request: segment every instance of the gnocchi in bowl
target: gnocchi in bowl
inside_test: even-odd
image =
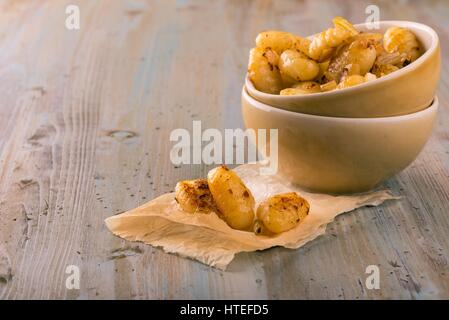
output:
[[[279,175],[291,183],[313,192],[337,194],[365,192],[371,190],[409,165],[418,155],[430,137],[438,108],[438,100],[436,96],[429,107],[419,112],[400,116],[377,118],[346,118],[318,116],[284,110],[256,101],[243,87],[242,94],[242,114],[245,127],[259,133],[259,129],[267,130],[278,129],[278,161]]]
[[[256,47],[251,50],[246,81],[246,87],[250,95],[261,102],[291,111],[316,115],[358,118],[394,116],[416,112],[429,106],[435,93],[439,77],[440,67],[440,50],[438,36],[434,30],[422,24],[404,21],[380,21],[378,30],[369,30],[366,24],[353,25],[345,19],[338,17],[333,20],[334,26],[314,36],[303,38],[287,32],[279,31],[269,31],[260,33],[256,39]]]

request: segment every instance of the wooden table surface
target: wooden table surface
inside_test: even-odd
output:
[[[376,298],[449,298],[449,42],[449,4],[445,1],[398,1],[199,1],[11,1],[0,1],[0,298],[124,299],[279,298],[371,299]],[[425,23],[436,29],[441,38],[443,63],[439,90],[440,110],[433,136],[417,160],[403,172],[385,183],[401,200],[370,208],[364,208],[341,216],[328,226],[327,233],[297,251],[275,248],[261,252],[238,255],[227,271],[223,272],[140,243],[125,242],[109,233],[103,221],[107,217],[139,205],[172,189],[177,180],[204,176],[211,167],[203,165],[174,167],[169,160],[171,129],[192,127],[192,120],[201,120],[204,128],[243,128],[240,112],[240,92],[246,67],[248,52],[258,31],[273,28],[287,30],[306,35],[325,29],[334,15],[342,15],[355,23],[365,21],[367,4],[379,5],[382,19],[412,20]],[[79,6],[81,15],[80,30],[67,30],[65,8],[71,2]],[[367,290],[365,267],[374,264],[380,267],[380,290]],[[80,290],[66,288],[67,269],[72,264],[80,269]]]

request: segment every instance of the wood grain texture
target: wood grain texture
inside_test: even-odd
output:
[[[449,42],[449,4],[445,1],[188,1],[6,1],[0,1],[0,298],[124,299],[293,298],[366,299],[378,298],[421,299],[449,298]],[[428,24],[437,30],[442,40],[442,71],[439,91],[440,105],[438,121],[432,138],[419,158],[406,170],[386,183],[402,199],[374,208],[364,208],[337,218],[326,234],[299,250],[275,249],[238,256],[225,273],[142,244],[125,242],[109,233],[103,222],[106,217],[134,207],[172,189],[178,180],[204,176],[211,167],[200,165],[174,167],[169,160],[169,132],[176,127],[192,128],[192,120],[202,120],[203,127],[238,128],[243,126],[240,114],[240,91],[246,67],[248,52],[258,31],[274,28],[308,35],[326,27],[333,16],[341,15],[355,22],[364,21],[367,4],[378,4],[382,19],[412,20]],[[81,30],[71,32],[64,27],[65,8],[70,2],[79,5],[81,12]],[[381,290],[367,290],[365,286],[365,267],[377,264],[381,272]],[[81,290],[68,290],[65,285],[67,265],[78,265],[81,271]]]

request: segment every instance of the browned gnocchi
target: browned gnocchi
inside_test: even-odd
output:
[[[259,205],[257,211],[257,221],[260,225],[254,230],[257,234],[267,232],[276,234],[287,231],[293,228],[305,219],[309,212],[310,207],[309,203],[295,192],[287,193],[275,195],[268,198]]]
[[[255,201],[251,192],[236,173],[225,166],[221,166],[211,170],[208,174],[207,180],[214,200],[224,220],[234,229],[245,230],[250,228],[253,223],[255,214],[254,213]]]
[[[212,211],[216,211],[216,207],[214,202],[206,179],[198,179],[194,180],[189,180],[181,181],[176,184],[175,191],[175,200],[184,211],[191,213],[203,213]]]
[[[334,17],[333,22],[334,26],[309,38],[305,38],[283,31],[266,31],[259,34],[256,39],[256,47],[251,50],[248,68],[249,78],[257,90],[271,94],[290,95],[310,94],[347,88],[382,77],[396,71],[414,61],[423,53],[417,37],[409,30],[399,27],[389,27],[384,34],[378,33],[366,33],[357,31],[351,23],[342,17]]]
[[[191,214],[207,213],[214,212],[232,228],[240,230],[251,231],[258,235],[271,236],[291,229],[304,220],[308,214],[310,206],[307,201],[294,192],[274,195],[269,197],[258,205],[256,217],[256,205],[255,200],[250,190],[235,172],[223,165],[209,171],[206,179],[187,180],[178,182],[175,189],[175,199],[181,209]]]

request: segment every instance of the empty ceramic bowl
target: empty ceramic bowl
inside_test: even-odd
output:
[[[375,80],[354,87],[326,92],[291,96],[284,96],[269,94],[256,90],[251,81],[246,76],[246,86],[249,94],[260,102],[286,110],[315,115],[356,118],[386,117],[413,113],[428,107],[432,101],[436,91],[440,70],[440,48],[438,36],[433,29],[423,24],[405,21],[380,21],[380,30],[374,31],[384,33],[390,26],[398,26],[410,29],[417,37],[425,51],[422,56],[412,63],[390,74]],[[359,31],[374,32],[367,29],[366,24],[354,25]]]
[[[346,118],[319,116],[293,112],[273,107],[259,102],[250,96],[244,88],[242,92],[242,111],[244,122],[247,128],[258,129],[278,129],[278,172],[286,179],[308,190],[329,193],[349,193],[367,191],[404,169],[415,159],[430,137],[438,106],[438,100],[436,95],[428,107],[423,110],[405,115],[379,118]]]

